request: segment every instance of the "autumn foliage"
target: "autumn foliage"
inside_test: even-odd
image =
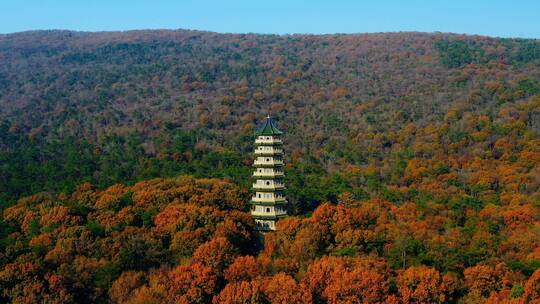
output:
[[[464,208],[467,217],[459,223],[460,213],[439,203],[420,206],[411,202],[395,203],[379,198],[359,201],[347,195],[342,195],[338,204],[324,203],[308,217],[289,217],[279,222],[279,231],[265,235],[265,248],[259,251],[257,238],[253,233],[253,222],[246,210],[246,192],[232,184],[217,180],[204,180],[182,177],[177,179],[155,179],[128,186],[116,185],[104,190],[97,190],[85,183],[69,195],[40,194],[24,198],[3,212],[2,219],[7,235],[2,240],[0,283],[2,300],[18,303],[67,303],[71,302],[150,303],[456,303],[536,303],[540,298],[538,262],[539,248],[535,235],[539,221],[539,206],[527,202],[488,204],[481,208]],[[215,186],[225,190],[232,195],[217,200],[212,198]]]
[[[0,65],[0,237],[0,303],[394,303],[540,303],[540,136],[539,41],[415,33],[316,36],[230,35],[184,31],[110,33],[33,32],[0,36],[0,57],[10,64]],[[285,170],[290,216],[279,221],[279,230],[259,240],[248,212],[252,133],[262,108],[271,110],[286,134],[284,149],[288,151]]]

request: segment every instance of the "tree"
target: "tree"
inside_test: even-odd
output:
[[[209,302],[215,289],[217,280],[212,268],[206,267],[199,263],[196,263],[189,266],[179,266],[174,269],[168,274],[169,282],[168,288],[169,294],[177,303],[205,303]]]
[[[303,287],[298,285],[294,279],[290,276],[284,273],[279,273],[263,281],[263,291],[266,298],[273,304],[292,304],[311,303],[311,300],[309,296],[305,291]]]
[[[371,270],[359,268],[354,268],[350,270],[344,269],[336,269],[331,276],[330,281],[324,291],[324,296],[328,299],[328,303],[383,303],[385,300],[389,292],[385,276],[381,273]]]
[[[535,304],[536,303],[540,303],[540,269],[537,269],[530,277],[527,281],[525,285],[525,292],[523,296],[525,303]]]
[[[233,262],[236,257],[238,253],[237,249],[232,246],[228,240],[222,237],[218,237],[211,240],[200,246],[194,253],[192,259],[193,263],[200,263],[205,266],[211,268],[217,275],[222,275],[224,270]]]
[[[478,265],[464,269],[464,286],[472,293],[476,293],[481,295],[484,297],[488,297],[493,292],[497,292],[505,287],[509,288],[509,275],[507,267],[503,264],[500,264],[493,267],[486,265]]]
[[[451,278],[447,276],[441,276],[437,270],[424,266],[418,266],[416,267],[410,267],[397,276],[397,282],[398,292],[404,304],[405,303],[443,303],[450,300],[451,292]]]
[[[224,278],[229,282],[251,281],[257,278],[261,273],[261,265],[256,261],[254,257],[250,256],[240,256],[235,259],[228,268],[224,271]]]
[[[261,288],[258,281],[240,281],[236,282],[232,282],[226,285],[220,293],[214,297],[212,302],[216,304],[242,304],[261,303],[263,298]]]
[[[145,277],[143,272],[126,271],[121,274],[119,278],[114,281],[109,291],[109,296],[113,303],[125,303],[132,298],[135,290],[141,286],[146,283]]]

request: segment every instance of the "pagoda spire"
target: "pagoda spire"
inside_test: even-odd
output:
[[[284,133],[278,129],[268,113],[265,123],[255,132],[256,137],[255,142],[253,171],[254,182],[252,186],[254,194],[251,201],[251,214],[255,221],[257,230],[262,232],[267,231],[276,230],[276,222],[281,218],[287,216],[286,206],[287,201],[283,192],[285,190],[283,166],[283,153],[281,135]]]

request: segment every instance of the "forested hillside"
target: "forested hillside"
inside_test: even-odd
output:
[[[291,36],[222,34],[188,31],[137,31],[118,33],[87,33],[52,31],[0,35],[0,302],[44,303],[432,303],[540,303],[540,41],[440,34],[406,33],[347,35],[295,35]],[[266,235],[264,249],[258,252],[248,207],[253,131],[269,112],[284,131],[287,193],[292,217],[279,221],[279,231]]]
[[[540,130],[540,115],[537,110],[528,111],[525,117],[518,117],[511,111],[499,118],[502,109],[515,109],[539,92],[540,42],[535,40],[501,39],[443,34],[404,33],[349,35],[233,35],[180,30],[88,33],[60,31],[36,31],[0,36],[0,193],[4,201],[45,190],[72,191],[80,182],[90,182],[102,188],[116,183],[187,174],[203,177],[228,177],[246,186],[253,129],[269,111],[287,133],[286,148],[292,157],[289,170],[292,201],[300,210],[309,210],[320,201],[333,200],[344,189],[359,188],[341,176],[352,166],[363,168],[373,165],[386,183],[401,178],[400,173],[390,176],[389,172],[402,171],[403,162],[413,157],[432,159],[437,149],[416,153],[412,144],[416,133],[425,128],[447,128],[442,137],[429,139],[442,146],[491,142],[493,138],[471,139],[473,128],[503,134],[496,128],[505,120],[519,118],[522,124],[519,131],[536,136]],[[478,116],[484,121],[480,127],[470,125]],[[456,146],[455,157],[468,156]],[[405,131],[410,137],[396,137]]]
[[[357,200],[349,193],[340,194],[337,205],[326,203],[318,207],[309,218],[291,217],[279,221],[279,231],[266,235],[264,250],[257,252],[257,237],[253,235],[254,224],[248,211],[248,192],[230,183],[218,180],[197,180],[188,177],[149,180],[130,186],[118,184],[99,191],[89,184],[82,184],[71,194],[40,194],[26,197],[4,211],[0,227],[0,302],[31,303],[279,303],[537,303],[540,298],[540,250],[538,197],[502,192],[500,202],[487,195],[465,195],[452,182],[452,173],[441,173],[436,177],[409,188],[400,187],[401,200],[378,198]],[[414,191],[426,192],[427,199],[411,200],[404,198]]]

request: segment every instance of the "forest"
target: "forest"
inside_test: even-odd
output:
[[[0,302],[25,303],[540,303],[540,41],[437,33],[393,33],[345,35],[287,35],[225,34],[180,30],[87,33],[63,31],[40,31],[0,35]],[[284,133],[287,193],[290,216],[280,221],[278,231],[265,235],[263,247],[254,231],[249,206],[253,132],[269,112]]]

